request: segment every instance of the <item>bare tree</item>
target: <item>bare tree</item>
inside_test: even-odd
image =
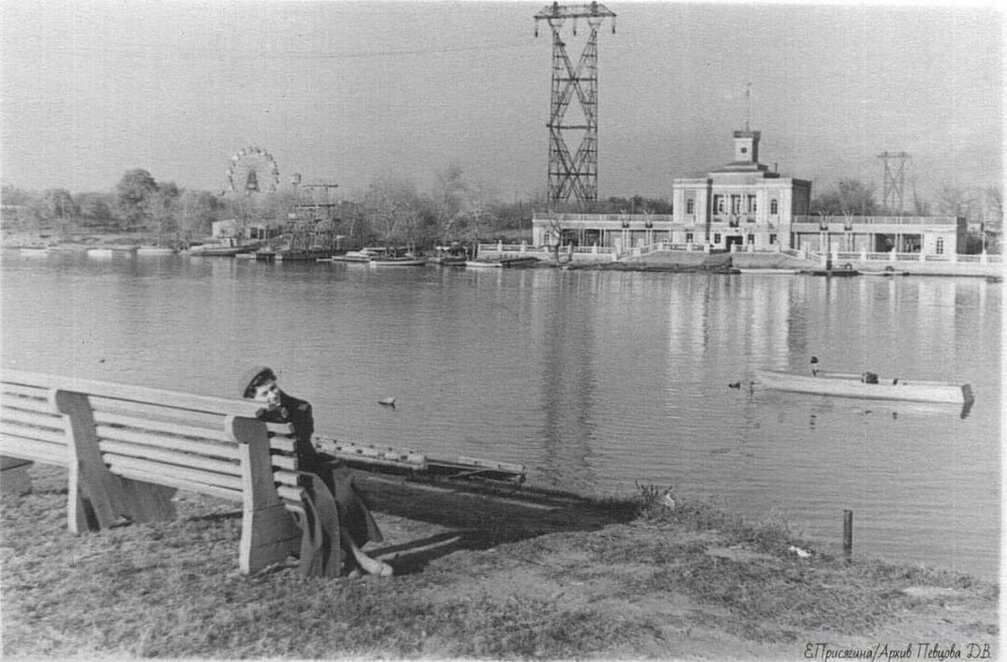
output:
[[[446,241],[453,240],[457,227],[462,223],[470,187],[463,181],[461,168],[457,164],[453,164],[436,175],[432,194],[434,210],[437,216],[437,229],[438,239]]]
[[[373,230],[382,238],[386,246],[401,241],[415,240],[417,226],[421,216],[421,202],[415,186],[413,182],[390,175],[382,175],[373,179],[364,197],[364,206]]]
[[[973,221],[973,215],[978,209],[978,197],[975,191],[968,188],[946,184],[939,189],[937,197],[937,206],[941,214],[965,218]]]

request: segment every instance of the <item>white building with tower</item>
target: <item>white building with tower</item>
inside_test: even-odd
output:
[[[716,249],[730,249],[734,246],[752,246],[758,250],[771,249],[781,244],[788,248],[790,227],[794,217],[810,212],[811,181],[783,176],[758,161],[761,131],[746,130],[734,131],[734,160],[701,176],[676,178],[672,181],[672,200],[673,212],[672,243],[700,243]]]

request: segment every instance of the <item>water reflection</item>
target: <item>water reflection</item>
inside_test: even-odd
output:
[[[548,309],[542,316],[541,343],[543,355],[541,363],[542,431],[545,465],[543,473],[553,482],[593,491],[595,475],[587,460],[596,429],[593,419],[595,399],[595,378],[591,356],[595,353],[594,321],[589,306],[585,306],[585,295],[590,293],[597,284],[597,274],[578,273],[574,275],[570,293],[550,302]]]

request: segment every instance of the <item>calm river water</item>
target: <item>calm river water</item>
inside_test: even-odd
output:
[[[2,366],[215,394],[237,395],[239,375],[259,362],[276,367],[287,390],[314,402],[318,431],[341,439],[411,448],[442,456],[463,455],[524,463],[533,482],[586,493],[633,494],[636,482],[674,488],[681,496],[706,498],[749,518],[785,520],[794,529],[819,542],[841,543],[843,509],[855,511],[855,551],[960,569],[988,578],[997,578],[1000,540],[1001,330],[1002,285],[971,278],[832,279],[777,275],[721,275],[580,271],[381,268],[352,264],[265,264],[224,258],[116,256],[100,259],[76,252],[34,256],[4,250],[2,257]],[[817,355],[825,369],[971,382],[978,400],[966,418],[956,407],[862,401],[766,391],[752,382],[757,366],[806,371],[810,355]],[[376,403],[383,397],[396,397],[394,410]]]

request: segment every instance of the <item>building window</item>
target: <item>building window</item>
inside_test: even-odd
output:
[[[941,255],[944,253],[944,238],[939,236],[936,240],[935,250],[936,254]]]
[[[714,206],[717,214],[725,214],[725,200],[723,195],[714,195]]]
[[[685,238],[686,243],[690,244],[693,243],[694,235],[693,233],[689,232],[690,233],[686,233]]]
[[[754,195],[750,195],[748,199],[749,201],[749,210],[751,213],[755,213],[758,211],[757,206],[757,197]]]
[[[777,234],[773,233],[769,235],[769,243],[770,245],[774,245],[778,242],[778,238]]]
[[[690,215],[694,214],[694,205],[695,201],[692,199],[686,200],[686,214]]]
[[[779,213],[778,208],[778,201],[774,199],[770,201],[770,215],[776,215]]]
[[[741,211],[741,195],[731,195],[731,209],[733,214],[739,214]]]
[[[747,243],[750,244],[754,244],[755,242],[755,235],[753,234],[748,234],[747,237]]]
[[[721,242],[721,234],[717,233],[715,233],[713,237],[713,243],[719,245]]]

